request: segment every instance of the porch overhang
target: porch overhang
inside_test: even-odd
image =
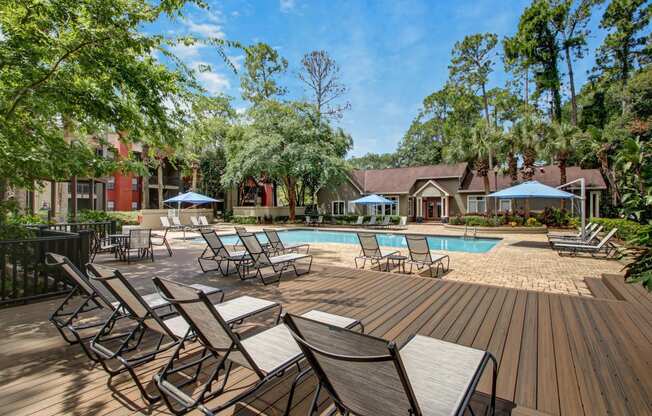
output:
[[[442,187],[433,180],[430,180],[427,182],[417,190],[413,194],[412,196],[417,197],[447,197],[451,195]]]

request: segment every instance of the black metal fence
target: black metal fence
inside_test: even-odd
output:
[[[66,256],[75,264],[82,269],[89,260],[94,239],[96,235],[104,236],[115,232],[115,222],[104,223],[73,223],[34,227],[38,236],[29,239],[0,241],[0,307],[41,299],[45,297],[61,295],[71,290],[69,282],[56,270],[49,269],[44,263],[44,255],[48,252],[52,252]]]

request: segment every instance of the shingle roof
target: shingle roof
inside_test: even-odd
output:
[[[410,191],[416,180],[421,179],[425,179],[448,178],[452,177],[461,178],[464,174],[467,168],[467,163],[459,163],[455,164],[443,164],[426,166],[399,168],[364,170],[352,170],[351,177],[354,183],[360,187],[364,193],[378,193],[382,194],[397,193],[406,193]]]
[[[566,168],[567,178],[568,182],[584,177],[586,180],[586,187],[596,189],[606,189],[606,185],[601,173],[598,169],[582,169],[576,166],[572,166]],[[546,185],[555,187],[560,185],[560,171],[557,165],[549,165],[535,168],[535,174],[533,179]],[[484,185],[483,178],[473,171],[467,178],[461,189],[464,192],[484,192]],[[498,190],[504,189],[511,186],[511,180],[508,174],[499,174],[497,178],[498,186]],[[489,175],[491,191],[496,191],[495,181],[492,173]],[[518,182],[522,182],[520,173]]]

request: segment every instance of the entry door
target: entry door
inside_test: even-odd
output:
[[[429,219],[435,218],[436,208],[435,202],[433,198],[428,198],[426,201],[426,218]]]

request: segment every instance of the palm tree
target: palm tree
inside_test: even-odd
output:
[[[578,128],[570,124],[562,122],[563,123],[553,123],[546,138],[542,143],[542,149],[543,153],[556,162],[560,171],[560,185],[567,183],[567,179],[566,168],[568,160],[573,151],[579,131]]]
[[[515,124],[512,128],[511,133],[516,146],[519,149],[523,156],[523,166],[521,174],[524,181],[531,181],[535,172],[534,166],[537,158],[537,150],[539,146],[541,134],[541,124],[535,124],[528,118],[527,118]]]
[[[501,134],[498,141],[500,153],[507,161],[507,172],[510,178],[511,185],[515,185],[518,181],[518,165],[517,156],[518,148],[517,141],[513,130],[506,134]]]
[[[478,173],[483,179],[485,195],[490,193],[489,169],[490,170],[489,158],[493,154],[496,147],[495,142],[496,135],[493,129],[484,122],[478,122],[471,130],[469,146],[467,150],[467,154],[468,158],[474,161],[474,167]]]

